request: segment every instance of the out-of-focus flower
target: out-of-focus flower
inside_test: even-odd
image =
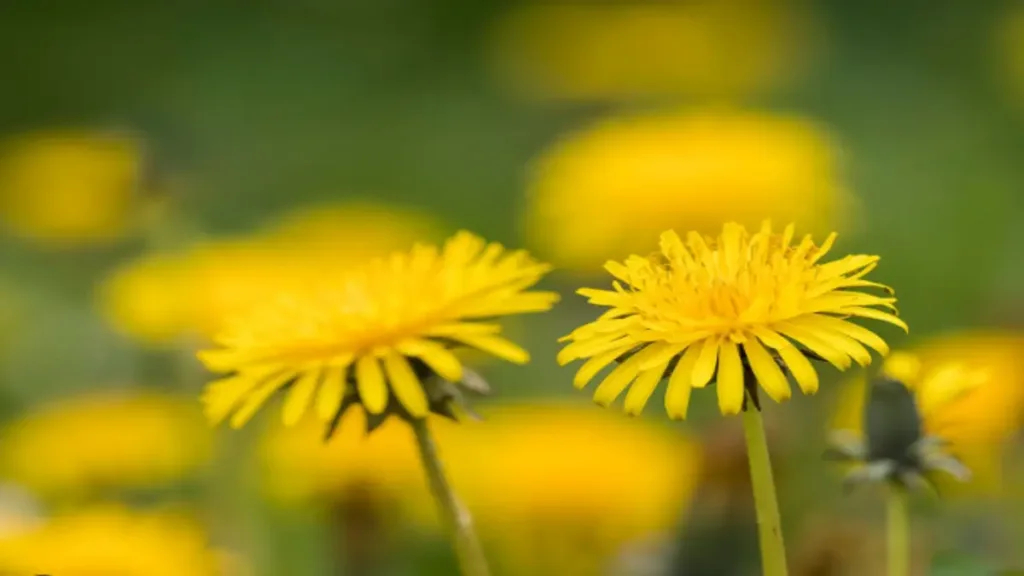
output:
[[[735,221],[752,228],[765,219],[796,223],[801,230],[816,233],[843,227],[853,204],[841,181],[838,150],[825,129],[798,117],[717,110],[703,110],[613,118],[559,142],[538,159],[529,188],[526,224],[528,238],[558,266],[581,272],[593,272],[609,258],[620,258],[632,253],[644,253],[664,229],[685,229],[707,234],[717,233],[726,221]]]
[[[855,464],[855,468],[848,473],[846,479],[848,485],[869,481],[890,481],[905,487],[918,488],[927,485],[928,478],[937,472],[947,472],[962,482],[970,479],[970,471],[954,456],[944,450],[948,442],[935,428],[942,421],[941,410],[986,380],[987,376],[983,371],[971,370],[958,363],[942,363],[922,373],[920,359],[912,354],[901,351],[888,359],[879,378],[860,387],[867,397],[866,405],[862,402],[862,427],[838,429],[833,433],[830,455]]]
[[[286,215],[278,222],[250,236],[206,242],[181,252],[148,254],[116,271],[104,285],[99,296],[101,309],[110,322],[122,332],[153,345],[166,345],[186,336],[209,338],[224,328],[226,320],[271,299],[277,294],[298,289],[317,281],[322,275],[346,269],[369,258],[406,248],[418,240],[437,237],[437,224],[425,215],[408,210],[365,204],[344,204],[305,208]]]
[[[168,513],[139,514],[117,507],[103,507],[78,511],[71,515],[55,517],[32,529],[0,537],[0,572],[7,574],[114,574],[126,576],[224,576],[238,574],[227,569],[224,556],[209,546],[206,536],[196,523],[184,517]]]
[[[867,318],[891,323],[906,330],[906,324],[895,315],[895,297],[869,294],[856,289],[879,288],[891,293],[890,288],[863,278],[876,267],[879,256],[855,255],[820,264],[836,240],[833,232],[820,247],[808,235],[794,244],[794,228],[790,224],[782,234],[773,234],[768,222],[753,235],[737,223],[726,223],[719,238],[690,233],[685,242],[673,231],[662,233],[660,252],[650,257],[632,256],[623,263],[609,262],[605,267],[615,278],[612,290],[582,289],[578,292],[593,304],[609,308],[602,316],[561,339],[570,342],[558,355],[559,364],[585,359],[573,382],[581,389],[602,370],[617,361],[621,363],[604,378],[593,395],[596,402],[607,407],[629,387],[625,402],[626,412],[639,415],[660,381],[669,377],[665,406],[671,418],[685,418],[692,388],[702,388],[712,381],[717,385],[720,411],[724,414],[738,414],[749,397],[758,403],[758,384],[777,403],[790,398],[789,373],[805,393],[816,393],[819,377],[808,356],[824,359],[841,370],[871,363],[870,347],[885,356],[890,349],[880,337],[848,319]]]
[[[25,491],[21,488],[12,484],[2,484],[0,488],[0,539],[30,530],[38,525],[41,521],[41,510],[37,502]]]
[[[653,426],[624,421],[585,406],[513,404],[481,409],[485,422],[456,425],[437,422],[434,427],[453,486],[463,496],[487,546],[498,552],[498,558],[513,574],[595,574],[628,543],[659,536],[673,530],[697,480],[700,459],[697,447],[688,439]],[[319,442],[316,424],[308,419],[295,428],[270,427],[263,443],[262,458],[269,495],[285,503],[328,501],[336,505],[356,496],[391,503],[419,526],[436,530],[437,518],[408,428],[391,419],[367,437],[359,409],[341,421],[338,431],[328,443]]]
[[[0,145],[0,218],[14,234],[45,244],[60,246],[103,243],[120,238],[135,225],[134,210],[142,182],[143,154],[139,141],[129,135],[117,133],[67,131],[26,134],[9,140]]]
[[[499,405],[482,412],[486,421],[461,427],[446,445],[451,476],[477,520],[483,540],[493,546],[512,574],[600,574],[627,544],[656,537],[673,530],[696,482],[699,460],[698,447],[690,440],[650,425],[620,420],[592,408],[565,404],[533,405]]]
[[[276,298],[238,318],[216,340],[220,348],[201,352],[199,357],[211,371],[231,374],[209,385],[203,397],[208,416],[216,423],[231,415],[230,424],[239,429],[278,389],[290,388],[283,412],[285,423],[297,423],[311,403],[322,420],[331,422],[328,433],[349,406],[360,403],[377,421],[391,413],[418,420],[431,412],[451,415],[451,403],[460,403],[461,394],[456,384],[474,387],[453,349],[461,347],[479,350],[514,363],[526,363],[528,352],[499,335],[501,326],[480,319],[548,310],[557,299],[557,293],[528,291],[550,268],[521,251],[511,251],[466,232],[459,232],[439,248],[422,244],[332,276],[328,270],[317,285]]]
[[[536,3],[517,6],[500,20],[492,36],[491,56],[495,73],[515,90],[533,97],[577,99],[620,99],[661,95],[737,99],[769,91],[800,73],[807,66],[806,55],[817,52],[809,49],[812,21],[792,3],[737,0],[706,0],[682,3],[644,3],[616,2]]]
[[[905,384],[912,393],[922,426],[921,435],[941,439],[946,446],[946,451],[964,462],[974,478],[968,487],[986,491],[999,490],[1002,474],[1002,451],[1024,422],[1024,355],[1024,337],[1013,333],[975,331],[953,334],[932,339],[915,348],[913,353],[892,354],[883,367],[883,373]],[[850,381],[843,391],[832,426],[836,430],[849,430],[854,437],[847,435],[844,444],[856,444],[863,433],[863,420],[867,383],[865,376]]]
[[[284,426],[277,422],[268,428],[261,441],[260,460],[264,489],[273,500],[292,506],[327,502],[340,503],[354,494],[399,504],[419,500],[430,501],[411,430],[393,418],[385,422],[372,434],[366,434],[366,413],[361,409],[354,409],[343,419],[329,441],[323,442],[322,422],[308,416],[295,426]],[[452,428],[439,421],[433,431],[443,445],[448,446],[452,437]]]
[[[212,445],[210,434],[199,410],[185,399],[150,393],[127,393],[123,395],[97,394],[68,400],[42,408],[9,425],[0,438],[0,473],[6,479],[21,485],[46,498],[74,500],[99,491],[154,487],[184,479],[204,464],[210,456]]]
[[[1001,75],[1001,79],[1010,96],[1018,102],[1024,104],[1024,8],[1015,5],[1009,12],[1000,15],[995,32],[994,38],[995,58],[998,71]]]

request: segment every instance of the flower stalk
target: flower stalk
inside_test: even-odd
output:
[[[454,547],[462,576],[490,576],[490,571],[482,547],[473,527],[472,517],[459,501],[447,479],[434,441],[425,418],[411,418],[410,423],[413,430],[431,493],[437,503],[442,521],[454,541]]]
[[[889,576],[910,576],[910,527],[907,497],[907,491],[901,486],[890,482],[887,498],[887,540],[888,572]]]
[[[763,576],[786,576],[788,571],[780,518],[766,435],[760,410],[756,406],[752,398],[748,396],[748,401],[742,414],[757,521]]]

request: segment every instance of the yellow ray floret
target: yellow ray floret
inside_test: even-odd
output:
[[[209,385],[203,398],[208,417],[217,423],[230,415],[232,427],[241,427],[272,394],[290,384],[290,391],[284,405],[284,422],[296,423],[311,404],[325,421],[333,418],[352,386],[368,413],[383,413],[392,397],[413,417],[424,417],[428,411],[428,400],[420,380],[429,373],[457,383],[462,377],[462,363],[452,350],[460,346],[473,348],[518,364],[528,361],[528,352],[499,335],[500,325],[480,321],[505,315],[548,310],[557,299],[557,293],[528,291],[550,268],[535,261],[524,251],[508,251],[497,243],[489,243],[467,232],[459,232],[441,247],[417,245],[411,251],[372,261],[364,267],[300,293],[285,295],[235,320],[216,340],[221,348],[200,353],[200,358],[210,370],[231,374]]]
[[[889,349],[883,338],[849,320],[854,317],[877,319],[907,329],[906,324],[895,315],[895,300],[889,287],[863,279],[878,264],[878,256],[856,255],[821,264],[837,235],[831,234],[820,247],[808,236],[794,244],[794,226],[788,226],[782,234],[773,234],[767,221],[757,233],[750,234],[740,224],[727,223],[717,239],[691,232],[684,241],[673,230],[661,234],[660,252],[650,257],[631,256],[624,263],[610,262],[605,267],[615,278],[612,290],[580,289],[592,304],[610,308],[599,319],[575,330],[560,341],[570,342],[557,356],[561,364],[586,358],[575,378],[575,387],[582,388],[602,370],[616,361],[621,361],[599,385],[593,398],[602,405],[610,404],[629,386],[624,408],[631,414],[639,414],[662,378],[668,377],[665,408],[672,418],[685,418],[692,388],[701,388],[716,380],[721,413],[736,414],[743,408],[745,373],[750,373],[770,397],[779,402],[791,396],[787,370],[806,394],[816,392],[819,378],[807,356],[818,356],[844,371],[854,362],[864,366],[872,360],[867,347],[885,355]],[[864,288],[882,288],[885,297],[859,291]]]

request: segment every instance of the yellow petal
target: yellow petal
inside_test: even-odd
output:
[[[692,389],[691,382],[691,373],[699,352],[699,347],[691,346],[686,350],[670,376],[666,392],[665,403],[668,416],[673,419],[685,419],[687,414],[689,401]]]
[[[381,414],[387,406],[388,390],[380,364],[375,357],[367,355],[359,358],[356,363],[355,375],[357,388],[362,403],[369,414]]]
[[[791,390],[786,377],[770,354],[761,344],[757,338],[749,338],[743,345],[750,367],[759,383],[770,397],[777,402],[781,402],[790,398]]]
[[[652,368],[640,373],[628,392],[625,401],[625,412],[630,415],[639,415],[650,398],[657,385],[662,379],[666,366],[663,365]]]
[[[451,323],[434,326],[427,329],[424,333],[429,336],[446,337],[462,334],[496,334],[501,332],[501,325],[492,323],[470,322],[464,322],[462,323]]]
[[[629,338],[620,333],[607,334],[582,340],[578,340],[568,345],[558,352],[556,359],[559,365],[563,366],[579,358],[588,358],[622,346]]]
[[[287,396],[283,410],[283,423],[287,426],[291,426],[297,423],[305,412],[315,394],[322,372],[319,367],[312,367],[300,376]]]
[[[416,376],[406,359],[396,352],[391,352],[384,356],[384,366],[393,392],[398,400],[413,417],[420,418],[425,417],[428,412],[428,403],[426,395],[421,383]]]
[[[636,354],[622,363],[611,372],[600,384],[596,390],[594,396],[594,401],[600,405],[605,406],[610,405],[622,392],[636,376],[639,370],[640,360]]]
[[[428,340],[420,339],[402,342],[397,347],[398,351],[406,355],[419,358],[432,370],[442,378],[451,382],[457,382],[462,379],[463,367],[458,357],[444,346]]]
[[[245,378],[236,375],[209,383],[205,389],[201,397],[207,419],[213,424],[219,424],[233,410],[240,400],[256,386],[258,382]]]
[[[577,372],[574,378],[574,386],[578,389],[584,388],[594,377],[599,372],[635,346],[631,343],[616,349],[595,356],[586,361]]]
[[[815,314],[807,317],[802,320],[808,324],[817,327],[822,330],[826,330],[845,335],[854,339],[872,348],[884,356],[889,353],[889,348],[886,342],[874,333],[867,329],[860,326],[844,320],[827,316]]]
[[[729,339],[723,339],[720,346],[719,355],[719,364],[716,384],[720,411],[725,415],[731,415],[738,414],[742,409],[745,392],[744,383],[744,372],[737,345]]]
[[[647,370],[659,366],[663,368],[673,358],[684,351],[687,346],[686,344],[668,343],[656,343],[649,346],[644,351],[644,355],[641,364],[641,370]]]
[[[849,368],[851,364],[851,360],[849,356],[829,345],[806,331],[784,322],[775,324],[775,329],[782,334],[793,339],[814,353],[823,358],[840,370],[845,370]]]
[[[243,398],[280,369],[263,367],[256,369],[249,369],[233,376],[215,381],[207,385],[201,397],[205,413],[209,421],[213,424],[218,424],[232,412]]]
[[[456,340],[464,344],[489,353],[495,356],[516,364],[526,364],[529,360],[529,356],[528,352],[514,343],[504,338],[498,336],[484,335],[463,335],[453,335],[452,339]]]
[[[815,394],[819,387],[819,379],[817,373],[809,359],[787,339],[775,331],[765,328],[756,328],[753,333],[766,344],[776,350],[789,370],[793,375],[804,394]]]
[[[270,396],[294,378],[297,374],[293,371],[287,371],[272,377],[265,381],[248,396],[231,418],[230,423],[232,428],[238,429],[245,425],[262,405],[268,400]]]
[[[798,327],[801,332],[811,336],[851,357],[861,366],[867,366],[871,361],[870,353],[857,341],[845,335],[816,325],[808,321],[809,315],[790,321],[789,324],[794,327]]]
[[[900,328],[905,332],[909,332],[909,327],[903,320],[893,314],[878,310],[857,306],[849,306],[836,311],[837,313],[868,318],[885,322],[896,326]]]
[[[704,340],[701,344],[693,344],[700,347],[700,351],[691,373],[691,383],[694,388],[704,388],[714,375],[718,357],[719,345],[719,339],[712,337]]]
[[[323,379],[316,402],[317,415],[324,421],[332,419],[340,407],[344,396],[348,371],[348,367],[331,366],[324,371]]]

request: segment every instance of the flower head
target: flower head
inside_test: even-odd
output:
[[[563,403],[542,404],[507,404],[480,409],[486,421],[458,427],[445,443],[451,479],[478,524],[481,537],[495,549],[495,559],[511,574],[601,574],[623,546],[673,533],[680,516],[692,496],[700,464],[699,448],[692,438],[657,426],[622,421],[588,407]],[[425,498],[420,511],[433,517],[434,509]]]
[[[521,251],[509,252],[496,242],[490,244],[466,231],[449,239],[441,249],[418,244],[411,251],[373,260],[363,267],[340,274],[301,291],[283,295],[239,317],[215,340],[221,348],[199,354],[209,369],[231,375],[210,385],[203,398],[209,417],[217,422],[232,414],[231,425],[240,428],[268,398],[281,388],[291,387],[283,412],[286,423],[296,423],[312,402],[319,416],[335,424],[345,409],[359,402],[371,416],[380,417],[395,411],[407,417],[422,418],[431,410],[450,414],[450,402],[458,402],[460,393],[453,383],[471,384],[475,380],[452,350],[457,347],[476,349],[515,363],[526,363],[528,352],[499,335],[501,326],[481,319],[548,310],[558,298],[555,293],[527,291],[550,269]]]
[[[66,516],[57,516],[36,526],[0,537],[0,572],[12,574],[116,574],[126,576],[236,576],[242,573],[230,569],[227,557],[209,545],[206,536],[197,524],[190,519],[167,513],[140,514],[118,507],[98,507],[78,511]]]
[[[662,95],[736,99],[769,91],[803,69],[807,51],[807,19],[790,4],[719,0],[680,3],[573,3],[555,2],[518,5],[502,17],[493,36],[494,71],[513,88],[537,97],[597,100],[610,100]]]
[[[848,480],[895,480],[912,485],[940,482],[943,476],[932,473],[943,470],[962,483],[970,478],[969,490],[992,490],[999,485],[1002,474],[1000,462],[1002,452],[1021,422],[1022,396],[1018,384],[1024,374],[1019,354],[1024,343],[1017,335],[995,333],[962,333],[930,340],[910,352],[897,352],[885,360],[879,379],[871,383],[863,376],[852,379],[845,388],[832,425],[834,431],[829,455],[855,463]]]
[[[563,139],[539,158],[529,190],[526,224],[528,236],[556,266],[579,272],[595,272],[608,257],[619,259],[631,253],[645,253],[664,229],[691,230],[703,234],[717,234],[725,222],[732,221],[754,228],[766,219],[798,223],[808,231],[818,233],[844,226],[854,204],[843,183],[840,150],[826,129],[805,118],[737,111],[703,110],[616,117]]]
[[[592,304],[610,308],[594,322],[580,327],[561,340],[570,342],[557,356],[561,364],[586,358],[573,381],[578,389],[587,385],[601,370],[617,361],[622,361],[599,385],[593,397],[599,404],[608,405],[632,384],[624,405],[628,413],[639,414],[662,378],[669,377],[665,403],[670,417],[685,418],[692,388],[702,388],[712,381],[717,382],[719,407],[724,415],[742,411],[747,393],[757,402],[757,383],[776,402],[790,398],[789,372],[805,393],[815,393],[819,379],[807,356],[820,357],[843,371],[854,362],[866,366],[872,359],[866,346],[886,355],[889,347],[878,335],[850,321],[857,317],[881,320],[906,329],[906,324],[895,315],[895,298],[862,292],[856,288],[889,288],[863,278],[877,266],[878,256],[854,255],[822,264],[836,237],[832,234],[818,247],[809,235],[794,244],[792,224],[781,234],[774,234],[767,222],[753,235],[737,223],[727,223],[717,239],[690,232],[685,242],[672,230],[662,234],[660,252],[650,257],[632,256],[623,263],[609,262],[605,267],[615,278],[612,290],[580,289]]]
[[[106,318],[121,332],[154,346],[178,343],[182,337],[211,338],[223,329],[228,319],[266,302],[278,293],[296,290],[321,280],[326,270],[340,270],[408,246],[418,238],[438,237],[438,224],[426,214],[390,206],[345,203],[302,208],[287,214],[272,224],[245,236],[219,239],[201,243],[179,252],[147,254],[116,271],[104,284],[99,294],[99,305]]]
[[[17,235],[44,243],[59,246],[105,242],[119,238],[133,226],[132,212],[143,180],[143,152],[138,140],[124,134],[93,132],[59,131],[24,135],[7,141],[0,152],[0,218]]]
[[[134,393],[129,395],[104,393],[66,400],[31,413],[5,427],[0,444],[0,475],[22,485],[45,498],[63,500],[114,490],[156,487],[182,480],[202,467],[210,456],[212,439],[198,409],[188,400],[163,395]]]

